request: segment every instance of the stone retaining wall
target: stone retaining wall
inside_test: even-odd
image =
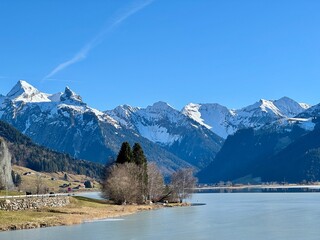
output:
[[[30,197],[11,199],[1,199],[0,202],[0,210],[15,211],[30,209],[36,209],[44,207],[60,207],[68,205],[70,202],[70,200],[68,196],[55,196],[53,197]]]

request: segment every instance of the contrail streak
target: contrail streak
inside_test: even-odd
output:
[[[123,22],[128,18],[152,3],[155,0],[146,0],[148,1],[139,2],[141,3],[136,5],[132,7],[131,7],[121,14],[116,17],[102,30],[90,41],[85,45],[70,59],[62,63],[61,63],[56,67],[48,74],[44,77],[42,81],[43,81],[50,78],[59,72],[68,67],[76,63],[85,59],[91,50],[99,44],[104,40],[106,34],[108,33]]]

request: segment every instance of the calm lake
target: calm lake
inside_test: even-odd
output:
[[[118,219],[113,219],[88,223],[72,226],[8,232],[0,233],[0,240],[14,240],[18,239],[29,240],[41,239],[46,240],[67,240],[74,239],[78,240],[127,239],[168,239],[183,240],[187,239],[248,240],[272,240],[277,239],[318,240],[320,236],[320,193],[202,193],[193,195],[192,203],[207,203],[203,206],[172,208],[167,208],[153,211],[143,212]]]

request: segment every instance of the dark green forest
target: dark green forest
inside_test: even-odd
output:
[[[100,164],[87,161],[83,160],[78,160],[72,157],[68,154],[62,153],[57,152],[42,146],[40,146],[32,142],[32,140],[26,136],[22,134],[16,129],[10,125],[0,120],[0,136],[4,138],[7,142],[9,148],[12,155],[12,163],[18,165],[26,167],[32,169],[36,171],[51,172],[57,172],[62,171],[77,174],[81,174],[93,177],[99,178],[103,170],[104,166]]]

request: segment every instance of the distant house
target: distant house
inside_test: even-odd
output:
[[[85,189],[86,188],[94,188],[94,186],[93,182],[92,182],[88,180],[84,182]]]
[[[65,188],[71,186],[71,183],[68,184],[64,183],[65,184],[58,186],[61,188]]]
[[[78,190],[82,188],[84,188],[84,186],[83,185],[79,185],[75,187],[74,186],[73,190]]]

